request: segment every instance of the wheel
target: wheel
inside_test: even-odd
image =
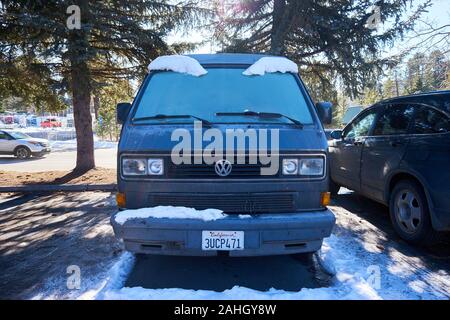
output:
[[[333,196],[337,195],[340,189],[340,185],[339,185],[332,180],[330,176],[329,183],[329,190],[332,196],[333,194]]]
[[[411,243],[419,245],[429,245],[435,243],[438,239],[438,233],[432,227],[427,200],[424,192],[421,187],[417,182],[410,180],[404,180],[397,183],[393,189],[390,199],[389,207],[391,221],[395,230],[401,238]]]
[[[20,159],[28,159],[31,155],[31,153],[29,149],[25,147],[18,147],[15,151],[15,156]]]

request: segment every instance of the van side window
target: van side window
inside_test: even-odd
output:
[[[378,110],[374,110],[364,115],[360,118],[355,120],[346,130],[342,136],[346,139],[354,139],[363,136],[367,136],[371,128],[376,116]]]
[[[422,107],[417,107],[415,118],[413,133],[416,134],[429,134],[446,132],[450,132],[450,121],[448,117],[443,113],[433,109],[434,108],[420,106]]]
[[[410,125],[411,121],[413,117],[414,107],[407,105],[388,105],[377,121],[373,133],[374,136],[381,135],[389,135],[404,134],[408,133],[408,129]]]
[[[0,131],[0,140],[9,140],[8,136],[3,132]]]

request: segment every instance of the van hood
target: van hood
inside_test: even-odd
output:
[[[279,139],[279,148],[280,152],[319,151],[326,152],[328,145],[323,129],[313,125],[307,125],[303,129],[293,126],[265,125],[245,124],[241,125],[231,124],[215,124],[210,128],[203,127],[201,136],[197,130],[197,137],[203,137],[206,130],[211,129],[215,129],[220,131],[222,135],[224,149],[225,149],[226,133],[226,129],[240,129],[245,131],[251,129],[256,130],[258,142],[261,135],[259,129],[267,129],[267,147],[271,148],[271,135],[274,131],[270,130],[278,130]],[[178,124],[174,125],[168,125],[125,125],[123,129],[119,145],[119,153],[129,152],[130,153],[170,153],[176,145],[178,145],[182,139],[180,135],[172,141],[171,137],[175,130],[182,130],[185,137],[190,137],[191,141],[190,145],[193,150],[194,146],[194,124],[182,125]],[[203,149],[212,142],[203,138],[201,144]],[[246,138],[246,149],[248,152],[248,138]],[[176,132],[181,134],[181,131]]]

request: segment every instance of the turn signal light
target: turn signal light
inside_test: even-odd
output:
[[[330,196],[331,196],[330,192],[322,192],[321,195],[321,205],[324,206],[328,206],[330,203]]]
[[[125,193],[118,192],[116,195],[116,200],[117,206],[121,208],[125,208],[126,206],[126,198]]]

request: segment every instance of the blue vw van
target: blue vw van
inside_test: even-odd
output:
[[[286,58],[252,54],[207,54],[166,57],[162,64],[156,62],[143,82],[133,103],[120,103],[117,107],[117,120],[123,124],[118,149],[118,163],[117,167],[118,187],[117,202],[120,210],[110,218],[116,235],[123,239],[126,249],[135,253],[203,256],[208,255],[248,256],[303,253],[311,253],[320,249],[324,237],[329,236],[335,223],[335,217],[329,209],[327,141],[322,123],[331,123],[331,104],[326,102],[314,104],[298,74],[295,64]],[[185,139],[184,144],[193,146],[179,159],[181,137]],[[220,218],[205,218],[204,212],[222,213]],[[181,208],[189,208],[190,215],[175,215]],[[207,148],[213,143],[224,146],[223,150]],[[164,215],[145,215],[147,209]],[[210,158],[203,157],[208,150]]]

